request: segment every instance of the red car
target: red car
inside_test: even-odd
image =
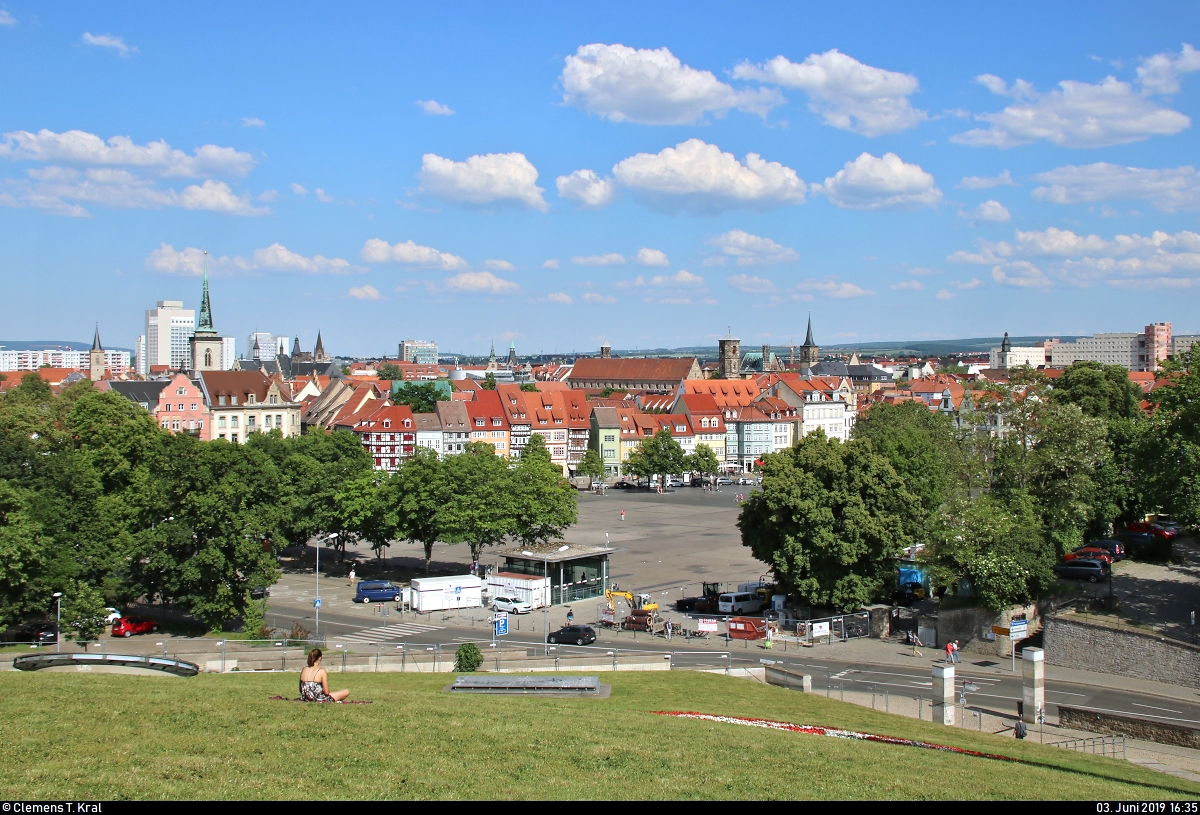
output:
[[[1169,540],[1176,536],[1176,532],[1150,522],[1135,522],[1128,526],[1127,531],[1152,534],[1157,537]]]
[[[1082,547],[1071,552],[1064,554],[1062,558],[1062,562],[1068,561],[1081,558],[1099,560],[1111,565],[1114,559],[1112,555],[1108,550],[1097,547]]]
[[[112,636],[117,637],[129,637],[135,634],[152,633],[158,631],[158,625],[156,621],[137,617],[122,617],[114,622],[112,626]]]

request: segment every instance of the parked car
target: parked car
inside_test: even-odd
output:
[[[1127,528],[1128,532],[1147,533],[1162,538],[1171,539],[1176,537],[1177,533],[1158,524],[1147,522],[1137,522],[1130,524]]]
[[[1076,549],[1063,555],[1060,562],[1064,562],[1079,559],[1089,559],[1101,560],[1111,565],[1114,560],[1113,556],[1107,551],[1098,547],[1090,547],[1084,546]]]
[[[506,596],[498,596],[492,600],[491,605],[494,611],[502,611],[517,614],[529,614],[532,610],[532,604],[514,597]]]
[[[1176,534],[1180,534],[1184,531],[1184,527],[1182,523],[1174,519],[1161,517],[1156,519],[1154,523],[1168,530],[1175,532]]]
[[[256,587],[251,590],[251,598],[255,600],[260,600],[270,596],[270,591],[269,587],[261,586],[260,587]]]
[[[7,636],[14,642],[26,642],[41,645],[53,644],[57,642],[57,627],[53,621],[47,622],[25,622],[10,630]]]
[[[1112,555],[1114,560],[1119,561],[1125,559],[1127,555],[1125,547],[1120,541],[1108,539],[1101,539],[1099,540],[1089,541],[1085,546],[1079,548],[1097,547]]]
[[[632,484],[626,481],[620,481],[614,485],[614,488],[619,489],[629,489],[634,488]]]
[[[733,480],[726,476],[720,476],[716,478],[715,484],[719,486],[729,486],[734,484]]]
[[[753,485],[757,484],[756,479],[747,477],[742,477],[737,480],[737,485]]]
[[[666,486],[674,488],[680,487],[684,486],[682,480],[678,478],[670,478],[666,480]]]
[[[759,612],[764,606],[761,596],[756,593],[739,592],[733,593],[721,594],[718,599],[718,612],[728,614],[745,614]]]
[[[1099,560],[1081,558],[1057,563],[1053,568],[1058,577],[1064,578],[1086,579],[1093,584],[1108,577],[1110,573],[1109,564]]]
[[[593,490],[597,490],[605,487],[606,485],[601,481],[592,481],[590,484],[589,489]]]
[[[1113,536],[1113,538],[1125,545],[1128,549],[1153,545],[1156,541],[1156,537],[1149,533],[1124,531]]]
[[[394,601],[399,603],[402,599],[402,589],[390,581],[363,581],[358,583],[354,602],[362,603]]]
[[[138,617],[122,617],[112,624],[112,636],[127,638],[135,634],[153,633],[158,630],[158,623],[154,620]]]
[[[590,626],[578,625],[570,625],[550,633],[546,641],[552,644],[563,643],[574,644],[580,646],[593,643],[597,640],[595,632]]]
[[[105,621],[105,625],[110,625],[123,616],[122,613],[115,608],[109,607],[105,609],[106,612]]]

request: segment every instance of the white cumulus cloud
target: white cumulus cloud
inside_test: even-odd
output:
[[[78,130],[56,133],[46,128],[35,133],[24,131],[11,131],[0,136],[0,157],[12,160],[79,165],[127,167],[165,177],[242,176],[249,172],[255,163],[251,154],[210,144],[195,149],[191,155],[173,148],[163,140],[137,146],[129,136],[114,136],[105,141],[97,135]]]
[[[342,258],[329,258],[319,255],[308,257],[291,251],[277,242],[267,247],[256,249],[249,259],[240,255],[231,256],[208,256],[208,265],[210,272],[222,273],[251,272],[260,270],[314,274],[342,274],[362,270]],[[147,270],[183,276],[199,276],[202,272],[205,255],[202,249],[193,246],[176,251],[171,244],[162,243],[159,247],[148,254],[143,265]]]
[[[349,288],[348,296],[356,299],[374,301],[384,299],[379,291],[369,284],[365,284],[362,286]]]
[[[112,49],[117,52],[120,57],[127,57],[132,53],[136,53],[138,49],[127,45],[121,37],[108,34],[95,35],[85,32],[82,36],[82,41],[86,44],[99,47]]]
[[[265,126],[265,121],[259,118],[253,117],[243,117],[242,121],[243,127],[257,128],[261,128]]]
[[[816,292],[835,299],[846,299],[873,295],[875,292],[846,281],[840,281],[833,277],[823,280],[810,279],[803,281],[794,287],[795,291],[803,293]]]
[[[684,64],[666,48],[652,49],[635,49],[624,45],[596,43],[580,46],[574,55],[567,56],[560,80],[564,93],[564,101],[611,120],[653,124],[688,124],[700,122],[708,112],[720,117],[734,108],[762,116],[785,101],[777,91],[769,89],[736,89],[720,81],[711,71],[698,70]]]
[[[618,194],[618,189],[611,178],[602,178],[591,169],[581,169],[567,175],[557,177],[556,184],[559,196],[585,208],[600,209],[611,203]]]
[[[445,283],[447,288],[468,293],[503,294],[518,290],[519,286],[513,282],[505,280],[485,271],[486,272],[464,272],[448,278]]]
[[[17,21],[8,11],[0,10],[0,25],[5,26],[16,26]]]
[[[1010,211],[999,202],[994,200],[989,200],[982,203],[971,211],[960,210],[959,216],[974,221],[1001,223],[1011,221]]]
[[[307,196],[309,191],[303,185],[296,183],[291,183],[290,188],[295,195],[299,197]]]
[[[600,266],[623,265],[627,263],[627,259],[622,254],[616,253],[602,254],[604,255],[576,256],[572,257],[571,262],[576,265],[589,266]]]
[[[543,262],[542,267],[549,269],[559,269],[560,267],[559,260],[552,258],[547,260]]]
[[[448,106],[440,103],[434,100],[417,100],[416,104],[428,115],[447,116],[454,115],[455,111]]]
[[[571,305],[573,301],[569,295],[563,292],[554,292],[546,295],[546,300],[550,302],[557,303],[563,305]]]
[[[614,165],[613,174],[620,183],[655,207],[670,210],[687,209],[699,212],[712,212],[732,208],[764,209],[779,205],[804,203],[806,186],[793,169],[776,162],[768,162],[756,153],[748,153],[741,163],[733,154],[722,152],[718,147],[694,138],[654,154],[641,152]]]
[[[128,171],[108,168],[90,168],[83,172],[70,168],[51,166],[28,170],[28,179],[6,179],[0,182],[0,205],[15,208],[36,208],[49,214],[84,217],[90,214],[82,204],[93,204],[116,208],[160,209],[169,207],[211,211],[229,215],[246,216],[270,214],[269,208],[253,206],[248,193],[235,193],[226,183],[209,180],[200,185],[191,185],[181,190],[158,188],[152,181],[138,177]]]
[[[637,265],[653,267],[665,267],[670,265],[669,259],[665,253],[659,250],[643,247],[640,248],[634,261]]]
[[[673,275],[658,275],[653,277],[650,281],[650,285],[659,286],[685,286],[694,287],[703,286],[705,281],[703,277],[682,269]]]
[[[429,153],[423,156],[422,167],[418,174],[422,191],[444,201],[475,206],[500,205],[511,205],[545,211],[550,207],[541,196],[544,190],[536,185],[538,171],[523,153],[473,155],[461,163]]]
[[[392,245],[381,239],[369,239],[364,244],[359,256],[367,263],[395,263],[411,267],[430,268],[452,271],[465,268],[469,265],[463,258],[425,246],[417,245],[412,239]]]
[[[308,257],[290,251],[277,242],[268,247],[258,249],[252,254],[255,267],[283,271],[296,271],[311,274],[321,274],[325,273],[338,274],[348,273],[357,269],[346,260],[339,258],[329,258],[319,255]]]
[[[1180,78],[1182,74],[1200,71],[1200,54],[1191,45],[1184,43],[1178,55],[1167,53],[1160,53],[1143,60],[1137,70],[1138,81],[1146,93],[1166,94],[1177,93],[1180,89]]]
[[[512,271],[515,267],[511,262],[500,259],[487,259],[482,264],[485,269],[496,271]]]
[[[1032,193],[1034,199],[1059,204],[1091,203],[1100,201],[1137,199],[1146,200],[1162,212],[1188,211],[1200,209],[1200,174],[1193,166],[1187,165],[1175,168],[1151,169],[1123,166],[1101,162],[1082,166],[1067,165],[1034,176],[1034,180],[1046,185],[1035,188]]]
[[[964,189],[987,189],[999,186],[1018,186],[1013,180],[1011,176],[1010,171],[1006,169],[997,176],[970,176],[964,177],[958,186]]]
[[[921,281],[915,280],[897,282],[889,287],[893,290],[921,291],[925,289],[925,285]]]
[[[586,302],[596,304],[614,304],[618,300],[614,297],[593,292],[587,292],[582,295],[582,299]]]
[[[754,294],[773,293],[778,291],[778,287],[769,279],[752,276],[743,273],[725,278],[726,282],[733,288],[745,293]]]
[[[936,299],[944,301],[945,300],[950,300],[954,298],[954,295],[947,289],[940,289],[936,294]]]
[[[994,93],[1012,98],[1014,103],[997,113],[979,114],[975,118],[990,125],[951,136],[951,142],[973,146],[1008,148],[1044,140],[1060,146],[1091,148],[1122,144],[1143,140],[1155,135],[1174,135],[1190,126],[1190,119],[1182,113],[1160,106],[1135,90],[1132,85],[1110,76],[1095,84],[1069,80],[1061,81],[1057,90],[1039,92],[1029,83],[1019,79],[1010,87],[999,77],[983,75],[976,79]]]
[[[795,63],[780,55],[762,65],[755,65],[745,62],[734,68],[734,78],[755,80],[803,90],[810,98],[810,110],[821,115],[827,125],[869,136],[900,132],[915,127],[927,117],[926,113],[913,107],[908,97],[918,91],[919,83],[915,76],[869,66],[834,49],[821,54],[812,54],[801,63]]]
[[[827,178],[820,189],[837,207],[852,209],[894,209],[936,206],[942,198],[942,191],[935,186],[935,178],[918,165],[905,163],[895,153],[886,153],[881,159],[865,152],[853,161],[849,162],[832,177]],[[816,192],[818,185],[812,185]]]
[[[799,254],[793,249],[782,245],[772,240],[751,234],[739,229],[734,229],[705,242],[719,249],[723,254],[716,259],[723,260],[727,257],[735,258],[738,266],[769,265],[799,261]]]

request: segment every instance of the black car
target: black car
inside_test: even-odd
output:
[[[1108,577],[1110,573],[1108,564],[1102,561],[1082,558],[1060,562],[1053,567],[1054,571],[1059,578],[1066,578],[1085,579],[1094,584]]]
[[[596,633],[591,627],[582,625],[569,625],[549,634],[546,641],[552,644],[561,643],[575,644],[581,646],[596,642]]]
[[[35,622],[26,622],[11,630],[9,634],[10,641],[17,642],[26,642],[41,645],[55,644],[57,640],[57,629],[54,622],[39,623]]]
[[[263,587],[256,587],[251,590],[251,598],[254,600],[261,600],[270,596],[270,589],[267,587]]]
[[[634,486],[628,482],[624,481],[620,481],[614,485],[614,489],[630,489]]]
[[[1124,531],[1113,536],[1113,539],[1123,544],[1127,547],[1140,547],[1149,546],[1155,543],[1156,539],[1154,535],[1149,533]]]
[[[1125,547],[1120,541],[1109,539],[1102,539],[1088,542],[1084,546],[1078,548],[1087,548],[1091,547],[1103,549],[1113,556],[1114,561],[1119,561],[1125,559],[1127,555]]]

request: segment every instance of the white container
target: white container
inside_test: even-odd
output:
[[[534,609],[550,606],[550,581],[549,577],[503,572],[494,572],[488,576],[488,597],[505,596],[514,597],[519,600],[530,603]]]
[[[482,579],[472,575],[443,577],[417,578],[411,581],[410,607],[413,611],[426,612],[478,607],[482,607]]]

